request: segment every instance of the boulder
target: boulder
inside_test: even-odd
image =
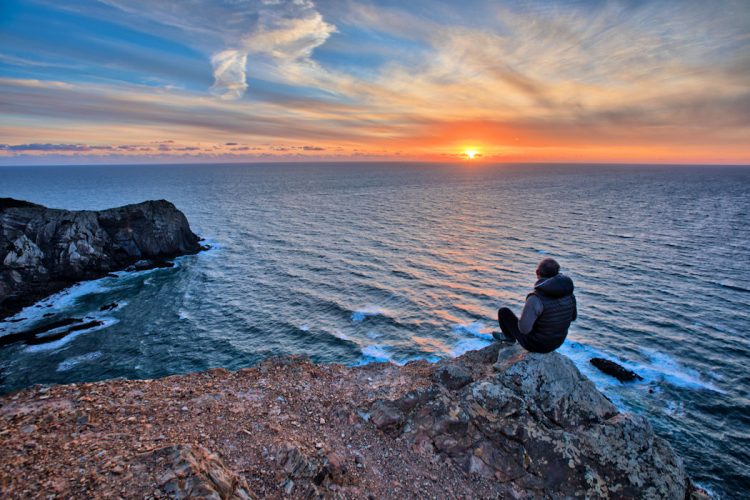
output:
[[[416,449],[429,450],[448,457],[466,472],[506,483],[513,491],[534,497],[684,498],[692,489],[681,462],[667,442],[655,435],[649,422],[643,417],[621,412],[584,377],[569,359],[557,353],[543,354],[528,353],[515,344],[500,349],[493,370],[455,391],[440,382],[429,388],[413,391],[395,400],[378,400],[373,404],[371,421],[392,437],[405,440]]]
[[[181,444],[158,449],[143,460],[159,463],[157,470],[161,469],[155,483],[159,485],[160,489],[171,498],[217,499],[248,500],[256,497],[244,479],[233,471],[227,468],[218,456],[198,445],[191,445]]]
[[[461,365],[455,364],[449,364],[438,369],[435,373],[435,381],[440,383],[450,389],[456,390],[461,388],[473,381],[471,373]]]
[[[637,380],[644,380],[641,376],[634,372],[624,367],[613,361],[601,358],[592,358],[590,361],[591,364],[604,373],[616,378],[621,382],[627,382]]]
[[[27,202],[6,198],[0,200],[0,320],[44,297],[79,281],[98,278],[145,260],[157,263],[156,267],[166,266],[166,260],[180,255],[197,253],[202,249],[198,237],[190,229],[187,219],[174,205],[165,200],[151,201],[99,211],[72,211],[48,208]]]

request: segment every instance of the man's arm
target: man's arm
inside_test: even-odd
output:
[[[536,321],[543,311],[543,305],[540,299],[534,295],[530,295],[527,299],[521,314],[518,324],[519,332],[525,335],[531,332]]]

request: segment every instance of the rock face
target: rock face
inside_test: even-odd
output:
[[[201,446],[197,445],[177,445],[158,449],[143,459],[155,472],[159,472],[156,476],[156,482],[170,498],[218,499],[235,500],[248,500],[256,498],[252,493],[246,481],[227,468],[216,454],[211,453]]]
[[[122,269],[144,259],[164,259],[180,255],[196,253],[201,250],[199,239],[190,229],[187,219],[174,205],[164,200],[146,202],[100,211],[72,211],[49,208],[23,201],[4,198],[0,200],[0,318],[16,312],[25,306],[78,281],[102,277],[109,272]]]
[[[642,417],[618,411],[566,357],[558,354],[529,354],[518,347],[498,343],[434,365],[421,361],[399,366],[383,363],[354,367],[315,364],[297,357],[271,358],[254,367],[232,372],[220,369],[153,380],[116,380],[48,387],[37,386],[0,397],[0,483],[5,497],[122,498],[584,498],[706,499],[690,482],[678,457]]]
[[[682,465],[667,442],[655,436],[651,426],[644,417],[619,412],[577,369],[569,359],[559,354],[533,354],[514,346],[500,350],[493,372],[469,384],[455,384],[454,378],[438,376],[439,384],[410,392],[396,400],[382,400],[375,402],[371,410],[373,423],[394,438],[405,439],[416,449],[447,455],[464,471],[500,481],[511,488],[509,494],[559,497],[684,498],[690,487]]]

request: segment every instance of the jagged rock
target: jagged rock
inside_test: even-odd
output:
[[[616,378],[621,382],[627,382],[637,380],[644,380],[641,376],[634,372],[625,368],[617,363],[603,358],[591,358],[590,363],[604,373]]]
[[[102,305],[99,309],[99,311],[105,311],[112,310],[118,307],[118,303],[114,302],[111,302],[113,303]]]
[[[76,324],[80,324],[84,321],[79,318],[61,318],[63,319],[45,322],[33,328],[19,332],[5,335],[0,337],[0,346],[22,341],[27,342],[34,340],[38,336],[53,330]]]
[[[144,271],[148,270],[166,268],[170,268],[174,267],[174,262],[169,261],[157,259],[155,260],[146,260],[137,262],[131,266],[126,269],[129,271]]]
[[[113,271],[121,270],[141,260],[149,260],[159,263],[179,255],[197,253],[202,249],[195,234],[191,232],[187,219],[174,205],[164,200],[146,202],[100,211],[72,211],[48,208],[27,202],[0,198],[0,318],[13,314],[25,306],[78,281],[102,277]]]
[[[460,365],[451,364],[439,368],[435,373],[435,380],[450,389],[457,390],[473,381],[471,373]]]
[[[620,412],[577,369],[569,359],[557,353],[545,354],[528,353],[516,345],[500,349],[493,372],[455,391],[441,384],[409,393],[396,400],[379,400],[373,404],[371,421],[391,436],[407,441],[416,449],[432,451],[449,457],[466,472],[507,483],[511,490],[533,495],[559,497],[684,498],[691,486],[682,465],[667,442],[655,436],[649,422],[643,417]]]
[[[162,464],[161,471],[155,482],[172,498],[210,499],[223,500],[247,500],[255,498],[246,481],[225,466],[217,455],[211,453],[201,446],[180,444],[155,450],[149,459],[154,460]]]
[[[299,498],[311,498],[320,496],[322,492],[335,485],[349,485],[353,483],[353,479],[350,475],[346,459],[342,453],[337,451],[330,451],[324,454],[321,449],[316,455],[308,455],[301,451],[299,447],[290,443],[285,443],[275,452],[274,461],[281,468],[276,476],[287,495],[292,494]]]
[[[138,498],[186,497],[225,498],[244,493],[265,498],[610,498],[707,498],[687,480],[683,467],[666,442],[657,437],[644,417],[618,412],[563,356],[530,354],[518,348],[494,345],[441,363],[375,364],[355,368],[336,364],[316,365],[301,357],[279,358],[236,372],[221,369],[151,380],[119,380],[30,388],[0,397],[0,460],[3,464],[5,498],[29,497],[29,491],[49,491],[62,498],[96,498],[114,496]],[[448,389],[434,373],[449,364],[471,373],[472,382],[458,389]],[[151,450],[172,443],[192,443],[190,450],[182,446]],[[222,459],[197,446],[198,442],[221,454]],[[240,480],[244,477],[253,488],[251,493]]]

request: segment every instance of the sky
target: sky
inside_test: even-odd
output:
[[[509,162],[576,162],[750,164],[750,1],[635,1],[330,0],[0,0],[0,164],[22,164],[391,160]]]

